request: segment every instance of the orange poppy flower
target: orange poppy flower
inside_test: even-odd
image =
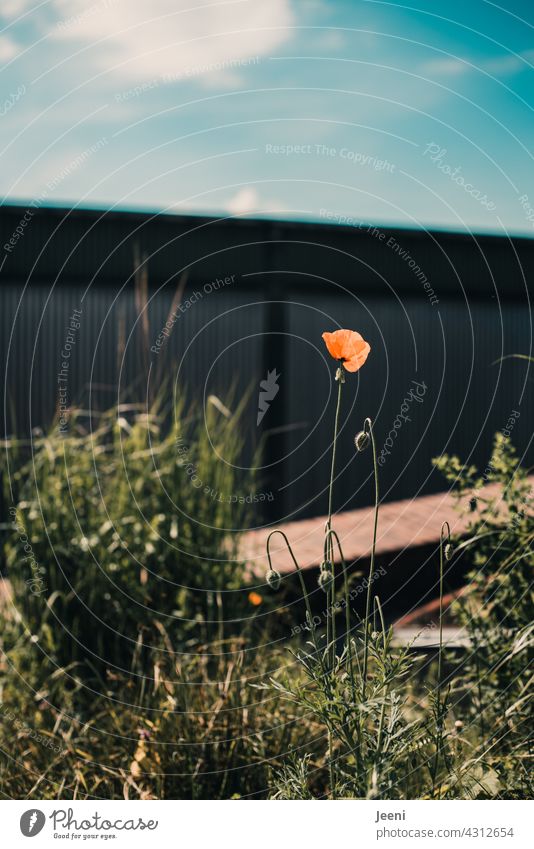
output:
[[[252,605],[257,606],[261,604],[263,600],[262,596],[257,593],[253,591],[248,594],[248,599]]]
[[[334,332],[326,332],[321,335],[331,356],[342,363],[345,369],[350,372],[357,372],[365,362],[370,351],[370,346],[362,337],[359,333],[345,329],[341,329]]]

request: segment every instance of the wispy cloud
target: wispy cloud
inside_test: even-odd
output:
[[[8,22],[14,19],[30,9],[36,4],[31,0],[3,0],[0,13],[0,17]]]
[[[5,35],[0,35],[0,61],[4,62],[8,61],[18,54],[18,50],[17,46],[15,43],[9,36]]]
[[[420,74],[444,76],[458,76],[475,72],[479,70],[498,77],[512,75],[533,68],[534,50],[527,50],[517,54],[507,53],[481,59],[456,57],[433,59],[422,64],[419,69]]]
[[[193,0],[176,0],[171,9],[167,0],[154,0],[148,5],[120,0],[96,0],[91,5],[84,0],[51,0],[46,15],[34,18],[41,30],[41,35],[56,42],[60,50],[58,62],[68,61],[69,68],[78,56],[87,72],[105,72],[126,81],[136,82],[164,75],[173,75],[178,79],[195,76],[195,68],[207,66],[206,76],[196,75],[203,85],[215,79],[227,86],[240,83],[241,77],[231,65],[254,56],[264,56],[275,50],[289,38],[294,18],[289,0],[221,0],[199,4]],[[218,75],[210,74],[209,67],[228,64],[228,70],[220,69]],[[11,5],[13,15],[25,7],[23,1]],[[55,71],[48,49],[47,58],[49,72]]]
[[[257,212],[259,205],[259,198],[257,190],[252,187],[243,187],[227,202],[226,207],[229,212],[233,215],[240,215]]]

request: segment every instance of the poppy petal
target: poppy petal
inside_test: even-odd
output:
[[[371,349],[369,343],[364,343],[364,344],[360,351],[348,360],[344,361],[343,365],[345,369],[349,372],[354,372],[358,371],[365,362]]]
[[[321,335],[330,354],[334,359],[342,361],[348,371],[357,371],[365,361],[370,350],[370,346],[365,341],[359,333],[346,329],[341,329],[330,333],[326,332]]]
[[[325,331],[322,335],[322,337],[325,342],[327,349],[331,356],[335,359],[341,359],[341,346],[339,338],[336,334],[337,332],[330,333]]]

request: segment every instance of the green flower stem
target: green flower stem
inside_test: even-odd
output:
[[[444,542],[446,533],[447,544],[450,544],[450,527],[448,522],[444,522],[441,529],[440,536],[440,554],[439,577],[439,641],[436,698],[437,736],[433,772],[433,793],[435,788],[439,765],[440,758],[443,747],[443,715],[441,695],[442,693],[442,666],[443,644],[443,584],[444,562]],[[441,793],[438,789],[438,799]]]
[[[335,530],[331,529],[327,531],[327,539],[331,538],[335,540],[339,553],[340,558],[342,565],[344,583],[345,605],[345,618],[347,649],[347,665],[349,669],[349,674],[351,682],[351,687],[353,695],[355,691],[354,680],[352,643],[350,635],[350,612],[348,580],[348,570],[346,561],[342,549],[339,537]]]
[[[386,679],[383,691],[381,694],[382,703],[380,713],[376,747],[374,754],[373,763],[370,774],[371,782],[367,776],[367,785],[368,789],[372,781],[373,771],[379,780],[383,750],[384,729],[386,718],[386,706],[389,693],[389,684]],[[377,614],[380,622],[380,626],[382,633],[383,648],[386,646],[387,632],[381,604],[378,595],[373,598],[373,614],[376,621]]]
[[[328,513],[327,528],[330,529],[331,524],[333,497],[333,484],[334,480],[337,439],[341,401],[342,386],[344,381],[344,375],[341,370],[342,366],[340,364],[339,369],[338,392],[334,428],[332,458],[328,502]]]
[[[334,578],[332,582],[330,603],[331,615],[331,629],[332,651],[332,670],[334,670],[336,661],[336,633],[335,610],[335,580],[334,565],[332,560],[332,571]]]
[[[338,393],[335,418],[331,469],[328,498],[328,517],[325,531],[327,535],[325,539],[325,546],[332,570],[333,578],[330,600],[330,590],[327,595],[327,632],[326,639],[327,657],[329,653],[330,642],[332,646],[332,669],[335,669],[336,647],[335,614],[334,610],[335,598],[335,578],[333,554],[333,545],[330,538],[333,498],[333,488],[339,418],[341,403],[342,384],[344,379],[341,362],[338,369]],[[331,793],[333,800],[336,795],[335,791],[333,769],[333,755],[331,734],[329,730],[329,758]],[[330,602],[331,617],[328,616],[328,606]]]
[[[362,675],[362,700],[365,700],[368,663],[369,619],[370,617],[372,592],[371,593],[372,579],[374,571],[379,505],[379,494],[378,471],[376,451],[376,447],[372,422],[370,418],[366,418],[364,425],[364,430],[369,433],[371,439],[373,458],[375,489],[374,522],[373,535],[366,601],[366,607],[364,625],[364,651]]]
[[[330,535],[333,504],[333,486],[335,474],[335,464],[340,411],[341,407],[341,402],[342,386],[344,382],[344,375],[342,367],[340,360],[337,373],[338,385],[338,391],[334,427],[331,469],[328,497],[328,517],[325,530],[325,547],[327,554],[327,558],[331,564],[333,579],[331,591],[327,595],[327,654],[332,644],[332,668],[335,668],[336,652],[336,636],[335,613],[334,607],[335,603],[335,579],[333,549],[333,545]],[[328,606],[330,606],[331,617],[328,616]]]
[[[447,528],[448,541],[450,541],[450,530],[449,525],[446,521],[442,527],[440,537],[440,561],[439,584],[439,642],[438,665],[438,680],[437,684],[438,702],[440,702],[442,685],[442,664],[443,642],[443,583],[444,561],[444,529]]]
[[[223,603],[222,594],[219,589],[216,593],[217,616],[218,626],[218,639],[220,644],[222,645],[224,638],[224,626]]]
[[[292,559],[299,577],[309,622],[310,632],[313,630],[313,618],[309,599],[301,569],[296,559],[287,535],[282,531],[278,529],[274,529],[268,536],[266,544],[269,567],[272,570],[272,564],[270,550],[270,541],[274,535],[279,534],[283,537],[290,555]]]

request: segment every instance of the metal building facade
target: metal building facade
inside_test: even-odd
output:
[[[353,438],[367,416],[373,418],[379,451],[384,448],[380,479],[384,499],[409,497],[443,488],[443,482],[431,466],[431,458],[446,451],[485,466],[494,432],[505,428],[514,411],[513,440],[528,465],[534,458],[531,448],[533,404],[531,366],[527,361],[501,357],[532,353],[533,240],[353,226],[209,218],[36,208],[14,244],[10,242],[26,211],[24,207],[4,207],[0,212],[0,233],[3,256],[0,295],[1,344],[4,380],[3,431],[23,435],[50,422],[58,406],[57,377],[71,313],[81,311],[69,364],[68,389],[70,403],[104,409],[120,399],[143,400],[164,379],[195,400],[251,393],[244,421],[249,445],[263,439],[266,452],[258,486],[273,493],[270,518],[314,515],[325,511],[334,400],[334,364],[326,355],[320,333],[341,326],[359,330],[373,349],[363,370],[346,378],[335,507],[349,508],[371,503],[370,463],[354,454]],[[259,384],[274,369],[280,386],[260,426],[256,427]],[[171,311],[176,315],[166,336],[164,332]]]

